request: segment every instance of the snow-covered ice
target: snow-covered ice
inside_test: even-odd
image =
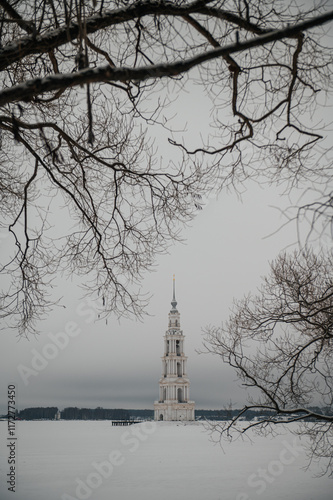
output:
[[[318,470],[314,464],[308,471],[301,470],[307,462],[302,441],[287,431],[276,437],[253,436],[253,443],[239,440],[219,446],[212,443],[209,435],[201,423],[159,422],[148,422],[125,427],[113,427],[109,421],[17,421],[16,426],[17,444],[16,448],[17,470],[15,493],[7,491],[6,476],[8,472],[7,422],[0,422],[1,439],[0,446],[1,459],[0,466],[1,481],[0,499],[33,500],[157,500],[251,500],[255,499],[276,500],[333,500],[333,481],[327,477],[314,477]]]

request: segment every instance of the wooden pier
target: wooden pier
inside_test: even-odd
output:
[[[113,421],[112,422],[112,426],[126,426],[139,423],[141,422],[137,420],[115,420]]]

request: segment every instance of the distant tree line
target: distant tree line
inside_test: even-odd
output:
[[[128,410],[120,409],[105,409],[100,407],[94,408],[96,409],[84,408],[69,407],[64,409],[61,413],[61,419],[68,420],[130,420],[130,415]]]
[[[240,410],[238,409],[228,409],[214,410],[195,410],[196,419],[204,419],[218,421],[226,421],[232,419],[239,414]],[[256,410],[248,409],[242,413],[242,419],[246,421],[250,421],[274,416],[275,412],[268,410]],[[328,408],[311,407],[306,409],[322,416],[332,415],[332,411]],[[305,409],[303,417],[308,421],[310,421],[308,414]],[[298,414],[298,418],[302,420],[302,415]],[[291,414],[290,418],[294,417]]]
[[[35,407],[31,408],[27,408],[17,412],[17,418],[26,420],[43,419],[51,420],[55,419],[58,409],[57,407]]]
[[[99,407],[94,409],[86,408],[68,407],[60,412],[60,418],[64,420],[120,420],[153,419],[154,415],[154,411],[150,409],[106,409]],[[59,411],[57,407],[35,407],[33,408],[27,408],[17,412],[17,418],[24,420],[37,420],[42,419],[51,420],[55,419]],[[215,421],[225,421],[230,420],[239,413],[239,409],[233,409],[227,408],[218,410],[203,410],[199,409],[195,411],[196,419],[201,420],[205,419]],[[257,411],[249,409],[242,414],[243,420],[250,421],[272,416],[272,412],[268,410]],[[333,414],[328,408],[311,407],[308,410],[324,416]],[[304,418],[309,419],[304,411]]]
[[[64,420],[127,420],[139,418],[153,418],[154,410],[136,410],[114,409],[106,409],[99,407],[93,409],[87,408],[68,407],[61,411],[60,412],[60,418]],[[17,418],[24,420],[36,420],[41,419],[54,420],[58,414],[59,411],[57,407],[34,407],[32,408],[27,408],[17,412]]]

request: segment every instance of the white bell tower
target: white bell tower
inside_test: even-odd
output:
[[[175,298],[175,277],[173,277],[173,299],[171,303],[172,308],[169,314],[169,320],[168,329],[165,334],[164,339],[164,355],[162,358],[162,376],[159,382],[159,401],[155,401],[154,406],[154,416],[155,420],[177,421],[182,420],[187,421],[194,420],[194,414],[195,402],[189,400],[189,389],[190,383],[187,374],[187,358],[184,353],[184,336],[180,326],[180,314],[177,309],[177,302]]]

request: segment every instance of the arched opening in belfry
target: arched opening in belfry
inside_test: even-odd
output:
[[[160,414],[159,419],[161,421],[163,421],[163,414]]]
[[[177,397],[179,403],[183,402],[183,390],[182,388],[178,388],[177,394],[178,398]]]
[[[177,375],[178,377],[182,377],[182,369],[181,364],[179,361],[177,364]]]
[[[180,356],[181,352],[180,354],[180,344],[179,340],[176,340],[176,352],[177,356]]]

